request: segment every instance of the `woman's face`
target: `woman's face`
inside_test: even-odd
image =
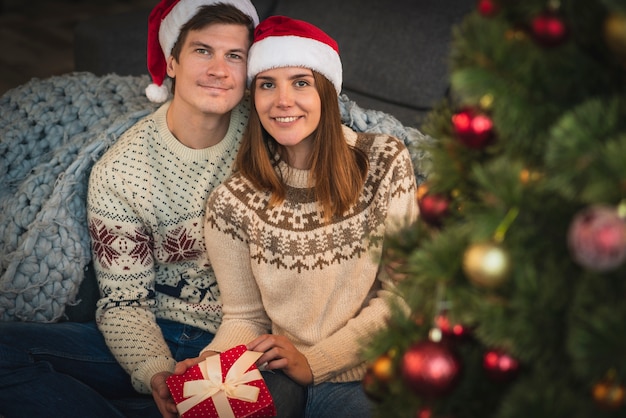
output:
[[[319,124],[321,116],[321,100],[315,85],[313,74],[310,69],[298,67],[286,67],[267,70],[256,75],[254,101],[259,118],[264,128],[277,142],[285,147],[289,159],[288,164],[294,167],[303,169],[307,168],[312,145],[313,135]]]

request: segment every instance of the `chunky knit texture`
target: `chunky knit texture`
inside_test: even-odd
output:
[[[149,394],[149,380],[155,372],[173,369],[174,361],[168,347],[155,324],[154,317],[176,321],[215,333],[221,321],[221,305],[216,280],[207,258],[203,233],[204,204],[209,193],[229,175],[246,125],[250,107],[247,99],[231,112],[230,126],[225,137],[215,146],[197,150],[182,145],[168,129],[166,119],[169,102],[134,126],[95,164],[91,173],[87,203],[89,227],[93,249],[95,270],[102,296],[97,305],[96,319],[109,347],[119,362],[131,375],[135,389]]]
[[[206,350],[222,351],[239,344],[246,344],[264,332],[287,336],[306,357],[313,373],[315,384],[326,381],[341,382],[361,380],[366,370],[359,354],[363,341],[384,326],[389,314],[389,305],[386,300],[393,295],[394,283],[388,279],[378,265],[384,235],[414,221],[417,216],[416,183],[410,156],[405,146],[396,138],[381,134],[357,134],[344,126],[344,133],[349,143],[363,150],[369,157],[369,172],[358,202],[344,216],[336,216],[329,224],[324,224],[319,205],[314,201],[308,171],[290,168],[283,164],[278,166],[288,185],[286,200],[279,206],[269,209],[270,193],[257,191],[243,176],[237,173],[208,198],[205,230],[208,253],[219,281],[222,294],[224,318],[215,338]]]
[[[43,322],[56,322],[63,317],[66,306],[78,303],[76,297],[87,265],[91,257],[85,210],[88,174],[93,164],[118,137],[140,119],[157,108],[143,96],[143,90],[150,80],[147,76],[140,77],[109,75],[100,77],[87,73],[74,73],[45,79],[35,79],[0,96],[0,320],[17,320]]]

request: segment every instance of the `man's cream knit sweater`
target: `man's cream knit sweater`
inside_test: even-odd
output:
[[[150,393],[149,379],[157,372],[173,370],[175,362],[154,318],[162,318],[215,332],[221,321],[221,303],[214,274],[207,258],[202,229],[206,199],[209,193],[229,175],[247,122],[249,104],[244,102],[232,111],[231,122],[226,136],[215,146],[198,150],[185,147],[169,131],[166,121],[167,103],[127,131],[95,165],[90,176],[88,199],[88,217],[95,269],[102,296],[97,305],[96,320],[108,346],[118,361],[131,375],[133,385],[139,392]]]

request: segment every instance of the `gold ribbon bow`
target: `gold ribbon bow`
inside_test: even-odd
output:
[[[263,354],[259,352],[246,351],[235,362],[227,373],[225,379],[222,379],[221,367],[219,355],[209,357],[198,365],[204,379],[185,382],[183,388],[183,395],[186,399],[176,406],[181,415],[208,398],[212,398],[216,409],[220,418],[236,418],[227,398],[234,398],[249,402],[256,402],[260,391],[258,387],[245,384],[249,382],[262,379],[261,373],[256,369],[246,372],[249,367]]]

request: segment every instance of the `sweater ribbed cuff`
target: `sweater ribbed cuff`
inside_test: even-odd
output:
[[[165,357],[159,357],[146,361],[132,373],[131,378],[133,387],[140,393],[151,394],[152,392],[150,384],[153,376],[158,373],[166,371],[172,373],[173,373],[176,363],[176,362],[173,358]]]

